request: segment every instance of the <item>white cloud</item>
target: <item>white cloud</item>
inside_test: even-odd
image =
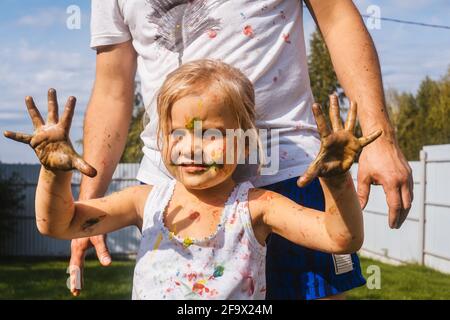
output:
[[[0,132],[6,130],[28,132],[32,132],[32,126],[25,107],[24,98],[27,94],[33,96],[38,107],[45,118],[47,109],[47,89],[53,87],[57,89],[61,109],[64,105],[68,96],[73,95],[77,97],[77,105],[71,132],[71,136],[74,142],[81,137],[83,116],[91,92],[95,71],[95,53],[88,48],[59,48],[58,44],[44,43],[37,46],[33,46],[25,40],[18,39],[15,43],[5,44],[0,50],[0,80]],[[37,162],[33,152],[26,152],[26,147],[0,137],[0,161],[7,162]]]
[[[41,9],[36,12],[22,16],[17,20],[17,25],[19,26],[39,28],[46,28],[58,24],[65,25],[65,21],[67,16],[65,11],[60,8],[55,8],[49,7],[51,8],[47,8]]]

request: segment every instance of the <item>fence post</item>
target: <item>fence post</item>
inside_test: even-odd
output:
[[[418,263],[423,266],[424,262],[425,241],[426,209],[426,173],[427,159],[427,155],[426,151],[422,149],[420,152],[420,162],[421,164],[419,197],[417,205],[419,209],[419,224],[418,229],[419,227],[418,233],[419,237],[418,246]]]

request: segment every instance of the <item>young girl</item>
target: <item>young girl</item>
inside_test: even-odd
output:
[[[158,95],[159,126],[164,164],[175,179],[165,184],[150,186],[146,185],[131,187],[103,198],[74,202],[71,190],[71,170],[75,168],[92,178],[97,172],[75,152],[69,140],[69,132],[76,99],[70,96],[60,121],[55,90],[49,89],[47,124],[42,118],[31,97],[25,99],[35,130],[33,134],[5,132],[6,137],[29,144],[35,151],[42,164],[36,195],[36,220],[39,231],[45,235],[62,239],[71,239],[107,233],[131,225],[137,226],[143,233],[134,274],[133,299],[263,299],[265,295],[265,240],[272,231],[297,244],[330,253],[353,253],[361,247],[363,240],[363,224],[360,206],[348,171],[360,149],[380,136],[381,130],[359,140],[352,134],[356,119],[356,105],[352,103],[345,129],[340,120],[338,106],[330,110],[333,131],[329,129],[319,105],[315,104],[313,108],[322,143],[320,153],[300,181],[301,186],[319,175],[326,201],[325,213],[303,207],[285,197],[270,191],[254,188],[250,182],[237,183],[231,178],[238,164],[237,138],[227,139],[224,134],[234,130],[255,130],[254,93],[251,82],[238,70],[216,60],[198,60],[183,65],[168,76]],[[206,133],[196,142],[195,131],[199,126]],[[250,143],[245,146],[244,155],[249,153]]]

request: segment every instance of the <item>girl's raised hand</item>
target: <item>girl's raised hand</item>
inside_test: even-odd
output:
[[[338,98],[336,95],[330,95],[330,118],[332,127],[332,131],[328,125],[320,105],[316,103],[313,106],[313,112],[317,125],[321,141],[321,146],[318,154],[316,158],[310,165],[305,173],[298,179],[297,183],[299,187],[304,187],[316,177],[330,177],[344,173],[349,170],[358,155],[364,147],[372,142],[382,134],[382,130],[378,130],[365,137],[357,138],[353,135],[356,121],[357,109],[356,103],[351,102],[348,116],[344,127],[341,120]]]
[[[56,93],[55,89],[49,89],[48,94],[48,110],[47,123],[45,123],[31,96],[26,97],[26,105],[35,130],[33,134],[29,134],[6,131],[3,133],[6,137],[22,143],[28,144],[33,148],[41,163],[46,169],[69,171],[75,169],[88,176],[93,178],[97,174],[96,170],[82,159],[75,151],[70,141],[69,134],[71,124],[74,112],[76,101],[76,97],[69,97],[68,99],[61,119],[58,118],[58,106]]]

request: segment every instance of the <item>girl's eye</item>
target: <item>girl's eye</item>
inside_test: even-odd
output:
[[[180,141],[184,138],[186,134],[185,130],[180,129],[176,129],[171,132],[171,138],[176,141]]]
[[[217,129],[208,129],[203,132],[203,138],[208,141],[214,141],[218,139],[224,138],[224,135],[222,131]]]

